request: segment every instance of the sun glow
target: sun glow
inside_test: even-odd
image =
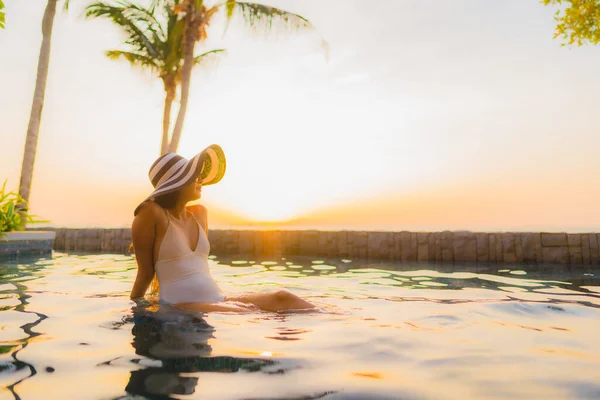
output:
[[[360,138],[349,140],[343,137],[343,132],[326,126],[320,126],[315,122],[300,122],[289,125],[289,120],[294,119],[284,110],[277,110],[269,115],[269,124],[259,127],[248,127],[247,121],[252,119],[253,115],[243,116],[244,108],[240,105],[240,111],[234,119],[219,115],[220,110],[205,111],[213,117],[203,125],[192,113],[187,133],[182,139],[181,154],[189,158],[211,143],[218,143],[224,150],[227,160],[227,171],[222,181],[213,186],[203,188],[203,201],[235,214],[249,222],[286,222],[304,216],[312,211],[343,202],[355,195],[358,189],[368,191],[375,182],[370,176],[378,171],[356,168],[356,161],[364,156],[364,140]],[[202,131],[203,135],[195,136],[189,132]],[[323,132],[330,132],[326,138]]]

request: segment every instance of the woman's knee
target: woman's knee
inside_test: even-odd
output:
[[[276,290],[273,295],[275,299],[282,302],[291,299],[293,296],[293,294],[285,290]]]

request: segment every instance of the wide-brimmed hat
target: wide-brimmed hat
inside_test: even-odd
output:
[[[203,186],[211,185],[220,181],[224,175],[226,168],[226,159],[222,148],[216,144],[212,144],[190,159],[189,160],[175,153],[167,153],[159,157],[151,166],[149,172],[149,177],[151,182],[155,189],[142,203],[159,196],[174,192],[188,185],[200,176]],[[137,215],[141,204],[134,210],[134,215]]]

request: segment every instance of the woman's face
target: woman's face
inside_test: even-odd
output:
[[[184,187],[181,191],[181,195],[188,201],[192,201],[200,198],[201,196],[202,185],[200,176],[195,181]]]

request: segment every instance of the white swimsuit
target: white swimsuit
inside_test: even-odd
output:
[[[160,245],[155,269],[160,287],[160,302],[173,304],[196,302],[206,302],[210,303],[223,301],[225,297],[210,273],[208,259],[210,245],[203,228],[194,217],[199,229],[199,237],[194,251],[188,247],[185,231],[180,227],[171,223],[169,213],[165,210],[169,223],[164,237]]]

